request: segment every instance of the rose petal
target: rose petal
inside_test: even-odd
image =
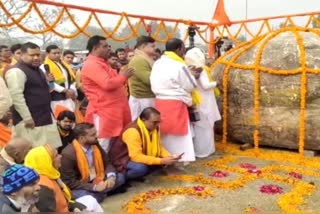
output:
[[[275,185],[264,185],[260,187],[260,191],[261,193],[270,194],[278,194],[283,193],[283,188],[279,186]]]
[[[294,172],[290,172],[289,175],[290,176],[297,179],[302,179],[302,174]]]
[[[238,165],[242,168],[249,169],[256,169],[256,166],[250,163],[242,163]]]

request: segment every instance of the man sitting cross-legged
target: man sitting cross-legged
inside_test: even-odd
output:
[[[114,190],[125,182],[123,175],[119,174],[116,174],[114,168],[109,161],[107,155],[98,142],[97,136],[97,132],[93,124],[87,123],[80,123],[74,128],[75,140],[64,149],[61,154],[62,155],[60,173],[61,171],[61,177],[63,181],[71,190],[75,199],[85,195],[91,195],[96,198],[99,203],[109,194],[111,190]]]
[[[148,107],[143,110],[138,119],[134,121],[126,127],[118,139],[111,144],[109,155],[113,164],[116,168],[118,172],[125,174],[127,179],[134,179],[142,177],[147,174],[154,165],[170,165],[178,161],[183,154],[173,156],[161,145],[159,129],[160,119],[160,113],[154,107]]]

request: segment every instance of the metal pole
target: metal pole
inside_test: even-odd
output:
[[[248,17],[248,0],[245,0],[245,18],[247,21]]]
[[[249,19],[248,18],[248,0],[245,0],[245,20]],[[248,42],[247,34],[247,32],[245,29],[245,37]],[[245,24],[247,24],[246,22]]]

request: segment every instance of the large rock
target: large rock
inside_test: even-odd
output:
[[[263,145],[293,149],[298,149],[299,133],[300,93],[301,75],[275,75],[261,72],[260,97],[260,144]],[[254,101],[253,93],[254,89],[254,71],[231,68],[229,73],[228,90],[228,139],[244,142],[253,143],[253,139],[254,123],[253,119]],[[269,41],[265,47],[260,64],[265,67],[274,69],[291,70],[299,68],[300,53],[294,33],[289,31],[285,32],[281,32],[274,38]],[[306,113],[306,126],[305,149],[314,150],[320,150],[320,75],[314,74],[308,74],[308,85]],[[306,54],[307,67],[316,69],[320,72],[320,41],[320,37],[314,33],[301,31],[298,33],[302,36]],[[241,48],[219,59],[218,63],[215,67],[213,72],[214,78],[218,81],[222,94],[222,78],[226,65],[220,60],[228,60],[242,49]],[[259,48],[263,39],[257,45],[242,54],[235,62],[244,65],[253,65],[255,61],[258,48]]]

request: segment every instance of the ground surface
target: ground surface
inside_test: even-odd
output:
[[[260,149],[258,158],[254,154],[253,148],[243,152],[238,150],[239,145],[228,144],[224,146],[218,143],[216,154],[207,158],[191,164],[181,171],[169,170],[169,174],[158,172],[148,176],[144,183],[134,182],[128,192],[109,197],[103,202],[103,206],[108,213],[187,213],[297,213],[309,211],[313,213],[320,213],[320,192],[317,187],[320,186],[320,158],[301,158],[294,152]]]

